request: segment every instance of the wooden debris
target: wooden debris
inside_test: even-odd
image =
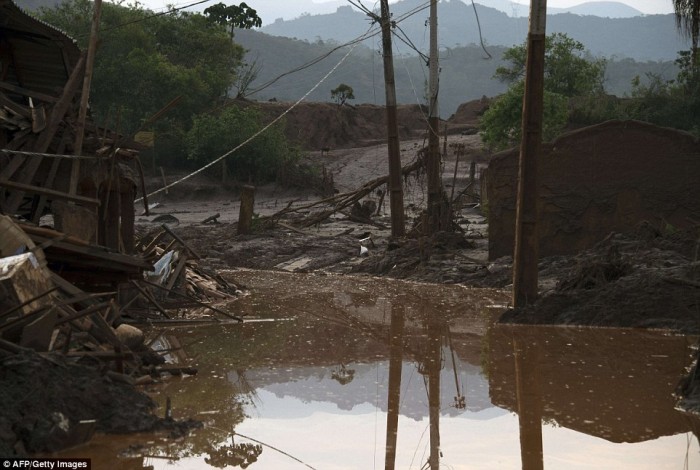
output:
[[[306,205],[291,208],[291,204],[274,214],[266,218],[273,221],[277,220],[286,214],[300,211],[323,205],[331,206],[330,208],[307,217],[299,224],[302,228],[316,225],[322,222],[332,215],[345,209],[351,206],[381,186],[387,184],[389,175],[377,178],[366,183],[360,188],[354,191],[335,195]],[[418,160],[403,167],[401,173],[405,177],[411,173],[420,169],[423,165],[423,160]]]
[[[201,223],[201,224],[214,223],[218,223],[218,218],[220,217],[220,213],[217,213],[204,219]]]

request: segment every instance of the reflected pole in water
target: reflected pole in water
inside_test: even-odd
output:
[[[397,305],[392,305],[390,331],[390,353],[389,376],[388,404],[385,467],[386,470],[393,470],[395,466],[397,443],[399,408],[400,402],[400,392],[402,369],[403,342],[404,326],[404,311],[403,306]]]
[[[428,352],[428,375],[429,381],[428,392],[429,412],[430,434],[430,450],[429,463],[431,470],[438,470],[439,466],[440,450],[440,437],[439,428],[440,406],[440,372],[442,360],[441,355],[441,327],[437,321],[431,318],[428,323],[428,339],[429,343]]]
[[[542,421],[542,398],[538,368],[540,353],[540,348],[535,344],[522,338],[513,337],[513,341],[516,381],[516,393],[519,422],[522,470],[543,470]]]

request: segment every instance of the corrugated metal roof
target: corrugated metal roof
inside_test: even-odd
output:
[[[9,71],[3,80],[9,83],[30,90],[52,95],[57,97],[63,88],[72,69],[80,58],[80,51],[75,40],[56,28],[31,16],[9,0],[0,0],[0,50],[4,55],[11,54],[12,64],[3,63],[3,67],[9,66]],[[0,62],[8,62],[3,60],[0,54]]]

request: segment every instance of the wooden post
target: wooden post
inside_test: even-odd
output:
[[[247,234],[251,232],[254,205],[254,200],[255,186],[244,185],[241,194],[241,201],[237,232],[239,234]]]
[[[74,152],[75,155],[81,155],[83,143],[85,123],[87,116],[87,110],[90,92],[91,82],[97,45],[99,26],[101,14],[101,8],[102,0],[95,0],[91,30],[87,54],[86,64],[78,119],[76,123],[76,138]],[[77,187],[80,169],[80,161],[77,159],[72,162],[71,177],[69,187],[69,194],[74,195],[77,191]]]
[[[403,187],[401,175],[401,164],[398,131],[395,86],[391,33],[391,22],[389,12],[388,0],[381,0],[381,16],[383,57],[385,85],[388,141],[389,175],[389,183],[392,237],[402,237],[405,233],[405,226],[403,200]]]
[[[525,91],[523,101],[522,126],[522,137],[520,151],[513,272],[513,305],[517,308],[535,301],[538,291],[538,273],[539,241],[537,229],[538,205],[537,160],[540,154],[542,133],[543,96],[545,41],[546,0],[533,0],[531,5],[525,78]]]

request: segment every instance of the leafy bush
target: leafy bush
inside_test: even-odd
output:
[[[260,112],[252,107],[244,108],[236,106],[229,106],[217,114],[202,114],[194,118],[193,126],[186,136],[187,151],[189,158],[200,164],[206,164],[244,143],[263,127]],[[259,183],[274,181],[280,168],[298,161],[300,153],[289,146],[285,136],[283,123],[280,121],[230,155],[225,160],[229,174],[241,181]]]

